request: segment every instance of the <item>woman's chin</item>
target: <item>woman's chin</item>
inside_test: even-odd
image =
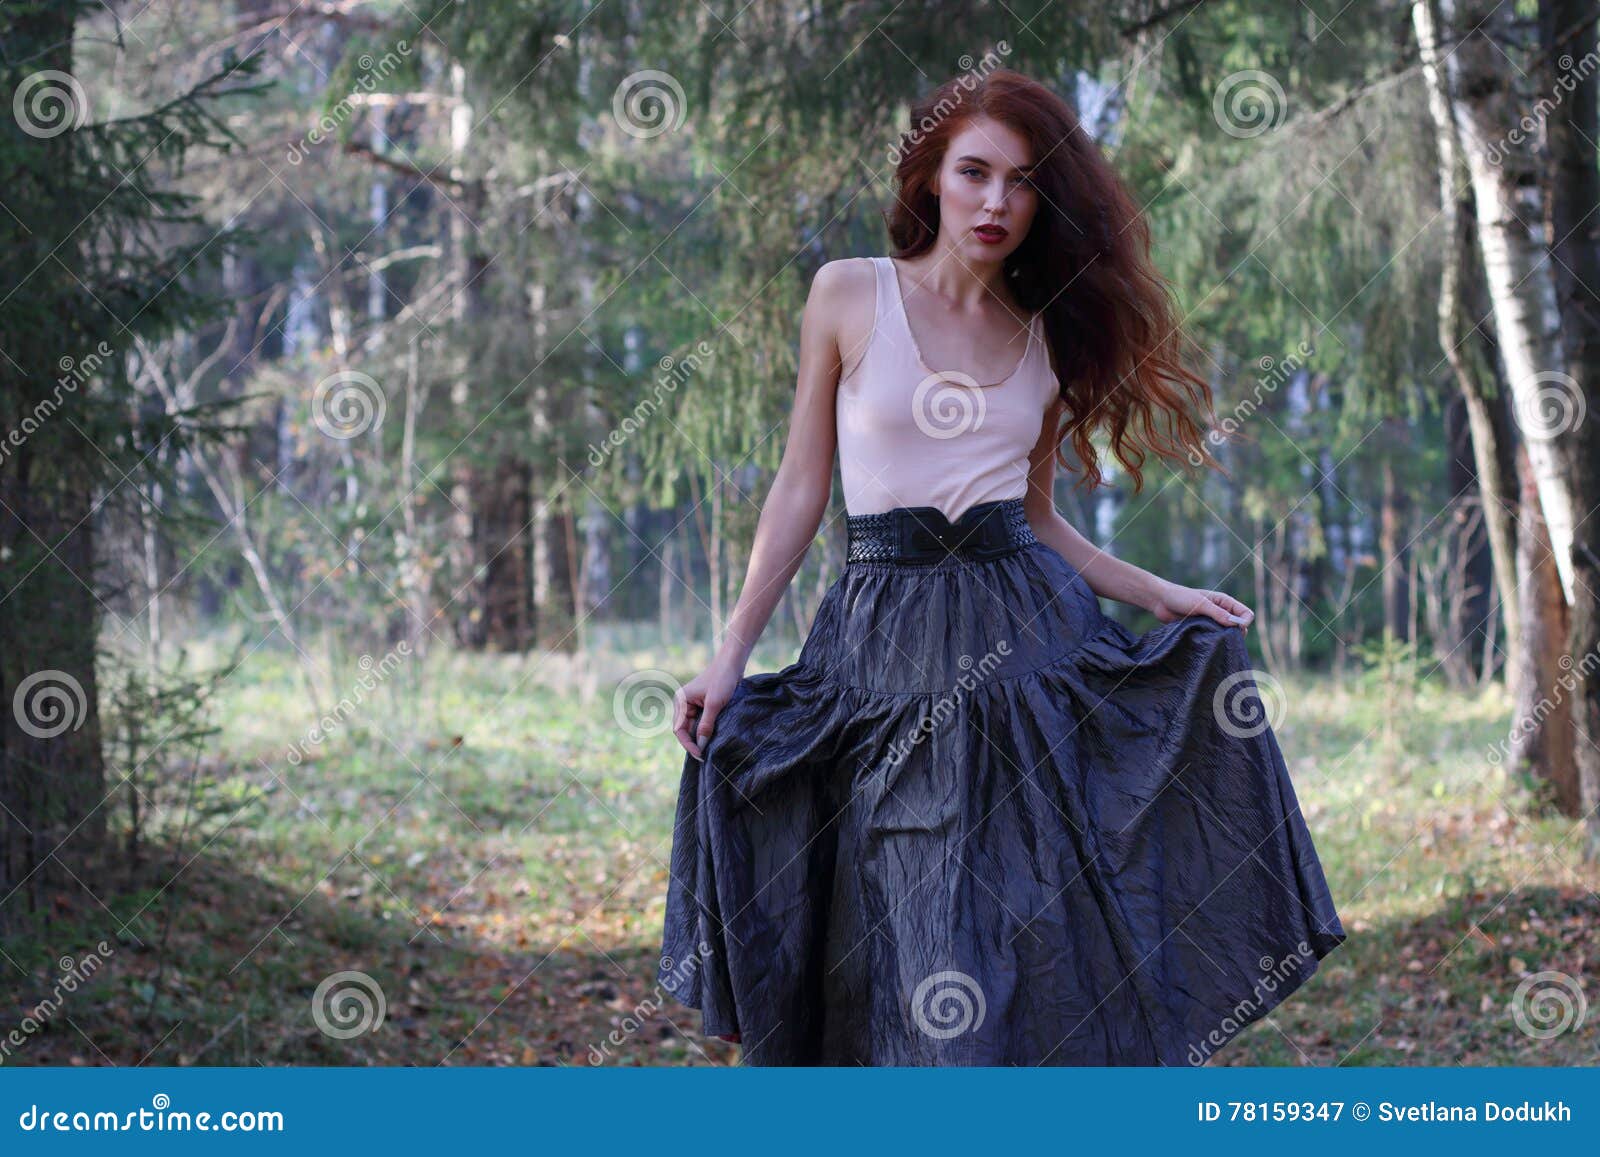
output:
[[[1003,262],[1016,247],[1013,236],[1009,236],[998,242],[987,242],[968,232],[961,247],[963,257],[969,259],[973,265],[988,263],[997,264]]]

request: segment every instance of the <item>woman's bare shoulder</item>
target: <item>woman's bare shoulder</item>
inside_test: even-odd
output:
[[[841,304],[846,308],[859,303],[858,299],[865,293],[869,298],[875,294],[875,276],[873,259],[866,257],[849,257],[831,260],[823,264],[814,275],[812,294],[820,294],[828,299],[830,304]]]
[[[866,257],[850,257],[832,260],[820,267],[814,276],[808,309],[814,308],[835,339],[842,363],[850,366],[871,335],[875,315],[877,287],[873,259]]]

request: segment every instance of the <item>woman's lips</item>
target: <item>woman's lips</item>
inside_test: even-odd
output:
[[[993,244],[1003,241],[1008,235],[1008,231],[1001,226],[979,226],[974,229],[974,235],[986,243]]]

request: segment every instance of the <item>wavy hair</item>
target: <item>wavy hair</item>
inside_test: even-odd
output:
[[[1027,236],[1007,259],[1005,273],[1019,302],[1030,314],[1042,310],[1044,330],[1055,357],[1066,412],[1056,435],[1056,458],[1067,471],[1077,472],[1062,450],[1068,437],[1084,471],[1078,485],[1099,486],[1104,480],[1090,436],[1098,429],[1107,430],[1111,452],[1142,489],[1146,452],[1226,471],[1208,452],[1191,406],[1199,408],[1207,425],[1214,425],[1213,398],[1207,382],[1182,364],[1192,344],[1184,333],[1166,281],[1150,261],[1150,228],[1122,181],[1068,105],[1047,87],[1011,69],[997,69],[976,80],[968,73],[946,82],[911,107],[911,129],[901,135],[896,175],[900,191],[886,218],[896,257],[913,257],[932,247],[940,226],[939,203],[931,189],[952,136],[966,121],[983,116],[1005,124],[1031,143],[1039,208]]]

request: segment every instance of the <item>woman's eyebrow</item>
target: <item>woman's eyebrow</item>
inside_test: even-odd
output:
[[[992,163],[985,158],[968,154],[959,157],[957,162],[975,162],[986,167],[992,167]],[[1012,167],[1011,171],[1025,174],[1030,174],[1036,169],[1038,165]]]

